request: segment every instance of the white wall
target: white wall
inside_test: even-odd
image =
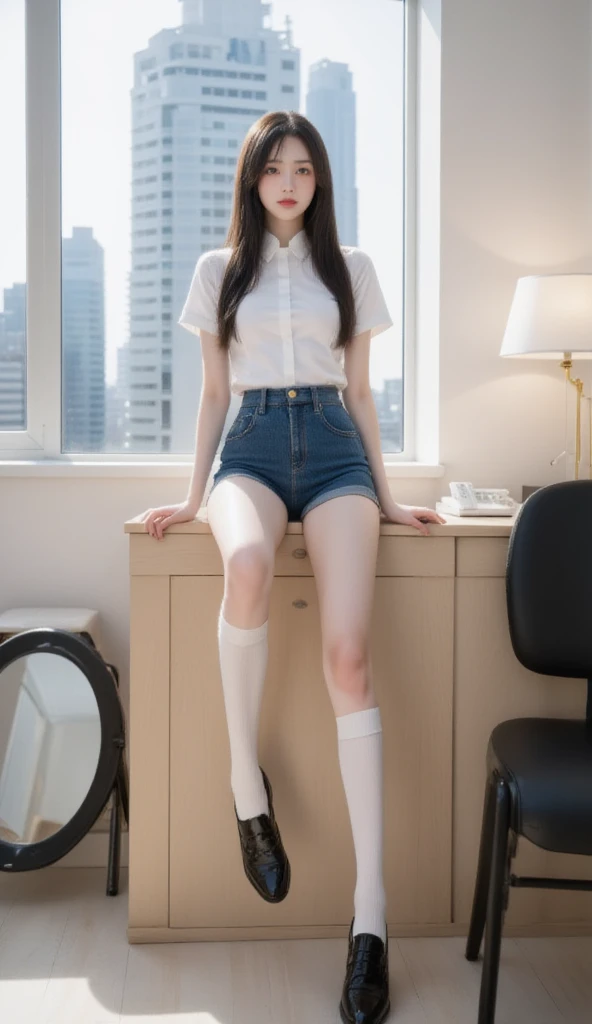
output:
[[[442,40],[440,318],[440,458],[446,467],[446,480],[392,480],[395,497],[408,502],[433,502],[449,479],[469,478],[479,485],[509,486],[518,498],[522,483],[547,483],[563,477],[563,467],[552,470],[548,463],[564,446],[564,394],[561,373],[553,364],[527,364],[499,359],[498,353],[516,278],[526,273],[592,270],[592,237],[590,209],[591,165],[590,0],[444,0],[441,22]],[[128,546],[122,523],[148,507],[183,499],[188,478],[52,478],[0,478],[0,609],[31,604],[78,605],[100,609],[105,655],[120,669],[123,699],[127,706],[129,605]]]
[[[510,487],[519,499],[522,484],[547,484],[566,475],[562,462],[553,470],[548,462],[564,449],[565,395],[562,370],[553,362],[530,362],[500,359],[499,349],[517,278],[525,274],[592,271],[590,21],[590,0],[444,0],[442,5],[441,274],[441,458],[448,479],[472,479],[475,484]]]

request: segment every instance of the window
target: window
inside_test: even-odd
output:
[[[192,455],[201,376],[200,343],[176,324],[200,253],[224,244],[233,202],[237,151],[252,122],[276,104],[304,111],[322,133],[331,161],[340,242],[364,248],[373,259],[395,324],[371,345],[371,382],[380,425],[383,452],[396,459],[414,457],[409,400],[409,348],[404,346],[404,195],[405,75],[413,74],[405,50],[405,12],[414,12],[415,0],[369,0],[362,6],[335,0],[274,0],[267,17],[269,31],[277,34],[275,45],[217,38],[215,20],[199,29],[209,45],[196,44],[197,30],[182,22],[179,0],[84,0],[82,17],[80,0],[2,0],[0,7],[0,87],[4,96],[3,142],[10,159],[0,163],[0,458],[101,459],[115,455],[156,462]],[[204,165],[210,165],[211,196],[200,196]],[[183,5],[207,13],[214,5]],[[117,28],[118,47],[111,46],[114,24]]]
[[[25,0],[15,0],[0,12],[0,91],[6,101],[3,105],[3,147],[5,158],[0,165],[0,225],[0,301],[3,296],[3,304],[0,308],[0,430],[6,436],[26,431],[27,405],[26,270],[26,151],[25,120]],[[8,168],[10,153],[10,174]]]

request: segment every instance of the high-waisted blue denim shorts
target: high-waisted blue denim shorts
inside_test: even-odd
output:
[[[292,388],[264,388],[245,390],[239,410],[227,434],[220,458],[220,466],[214,475],[210,495],[221,480],[234,475],[248,476],[266,485],[280,497],[287,509],[289,521],[300,521],[313,508],[331,498],[345,494],[359,494],[367,497],[381,508],[360,434],[341,399],[339,390],[334,386],[296,386]]]

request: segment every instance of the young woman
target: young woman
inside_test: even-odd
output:
[[[433,510],[396,505],[390,494],[382,460],[378,422],[369,382],[370,339],[392,324],[371,259],[363,250],[338,244],[329,158],[317,129],[296,112],[280,111],[265,114],[249,129],[238,160],[232,217],[225,247],[204,253],[198,260],[179,323],[201,336],[203,386],[198,417],[195,466],[186,502],[147,511],[143,516],[148,532],[158,540],[171,524],[193,519],[200,507],[233,392],[244,397],[226,438],[207,502],[208,520],[223,560],[225,588],[218,623],[220,665],[231,753],[231,781],[245,874],[258,893],[270,903],[285,899],[290,883],[290,867],[274,815],[270,781],[258,764],[257,740],[262,690],[266,672],[268,614],[275,555],[289,520],[300,520],[319,595],[325,677],[336,720],[340,768],[352,827],[357,874],[340,1013],[345,1024],[379,1024],[389,1013],[388,952],[382,862],[383,827],[382,726],[372,680],[369,637],[381,508],[386,519],[428,533],[426,522],[444,522]]]

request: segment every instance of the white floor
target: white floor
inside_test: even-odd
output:
[[[55,868],[13,876],[0,872],[0,1021],[6,1024],[113,1024],[119,1022],[174,1024],[339,1024],[338,1005],[345,968],[346,940],[129,945],[126,938],[127,872],[122,869],[120,896],[105,897],[105,871],[97,869]],[[496,1024],[589,1024],[592,1020],[592,938],[504,939]],[[476,1024],[481,964],[470,964],[463,957],[464,939],[389,939],[390,972],[393,1010],[388,1020],[406,1024]]]

